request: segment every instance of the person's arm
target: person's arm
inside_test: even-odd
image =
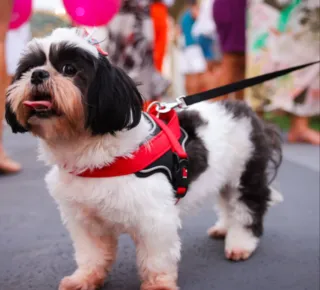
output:
[[[9,158],[7,156],[4,151],[3,145],[2,143],[3,121],[5,109],[5,93],[9,80],[7,73],[5,48],[6,44],[6,36],[8,28],[10,22],[13,0],[2,0],[1,4],[0,15],[0,171],[3,171],[7,173],[15,173],[21,169],[20,165]]]
[[[2,121],[4,116],[5,100],[5,92],[8,82],[8,78],[6,65],[5,44],[6,36],[11,16],[11,12],[13,3],[13,0],[3,0],[1,4],[0,15],[0,144],[1,146],[2,132]]]

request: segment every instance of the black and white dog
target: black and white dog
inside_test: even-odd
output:
[[[124,233],[130,234],[137,247],[137,262],[142,281],[141,290],[176,290],[181,244],[178,233],[181,223],[181,213],[204,201],[216,203],[219,218],[217,222],[208,232],[211,237],[225,237],[225,253],[227,258],[233,260],[247,259],[255,250],[263,231],[263,218],[269,205],[281,200],[281,195],[269,188],[267,172],[268,163],[272,163],[277,170],[281,161],[281,148],[279,135],[271,127],[266,125],[243,103],[227,101],[197,104],[179,112],[180,123],[189,136],[186,147],[190,163],[189,171],[191,182],[187,196],[176,206],[172,187],[165,175],[159,172],[146,178],[139,178],[133,174],[109,178],[82,178],[71,173],[102,167],[113,162],[119,156],[130,156],[150,135],[150,123],[142,113],[143,101],[134,83],[124,72],[110,64],[93,45],[86,40],[79,29],[56,29],[51,35],[42,39],[34,39],[28,45],[21,59],[12,84],[8,89],[6,118],[14,132],[30,132],[40,138],[40,158],[54,166],[45,178],[50,192],[58,204],[62,219],[69,231],[73,241],[78,268],[71,276],[63,278],[59,290],[92,290],[103,283],[115,259],[118,237]]]

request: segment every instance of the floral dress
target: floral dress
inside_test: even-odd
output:
[[[170,83],[166,80],[156,71],[153,60],[153,56],[154,42],[152,21],[150,15],[150,1],[146,0],[123,0],[120,13],[113,19],[107,27],[108,37],[107,44],[105,48],[108,53],[111,62],[121,68],[138,84],[138,88],[146,100],[151,100],[164,95]]]
[[[253,76],[289,67],[319,60],[320,58],[320,2],[317,0],[251,0],[249,3],[247,33],[247,77]],[[313,65],[313,66],[247,90],[246,95],[248,102],[252,105],[254,109],[275,110],[281,110],[306,117],[320,114],[320,65]]]

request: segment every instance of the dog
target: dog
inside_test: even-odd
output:
[[[185,149],[188,155],[190,183],[187,195],[176,204],[172,185],[161,171],[141,179],[134,174],[104,178],[83,178],[76,174],[110,165],[119,157],[129,158],[150,135],[151,126],[142,110],[143,100],[134,82],[120,69],[112,65],[104,55],[82,35],[80,28],[58,28],[45,38],[31,40],[21,58],[12,83],[7,90],[6,119],[14,133],[30,132],[39,138],[39,157],[52,167],[45,179],[50,193],[57,203],[63,222],[70,233],[75,251],[77,270],[70,276],[63,278],[59,290],[92,290],[102,285],[115,259],[118,237],[123,233],[129,234],[135,243],[142,290],[177,290],[178,263],[180,259],[181,243],[178,232],[181,227],[182,215],[205,201],[215,203],[219,220],[207,231],[210,237],[225,238],[225,254],[228,259],[237,261],[248,259],[256,249],[263,231],[263,219],[269,206],[280,201],[283,197],[269,187],[269,169],[276,173],[281,163],[281,139],[276,130],[260,120],[244,102],[232,101],[206,102],[193,105],[185,109],[178,110],[179,125],[189,134]]]

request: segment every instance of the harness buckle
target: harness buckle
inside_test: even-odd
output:
[[[188,188],[189,183],[188,172],[188,167],[189,163],[187,158],[182,158],[175,153],[174,154],[174,171],[175,173],[173,177],[173,186],[175,190],[175,197],[178,199],[182,198],[186,195]]]

